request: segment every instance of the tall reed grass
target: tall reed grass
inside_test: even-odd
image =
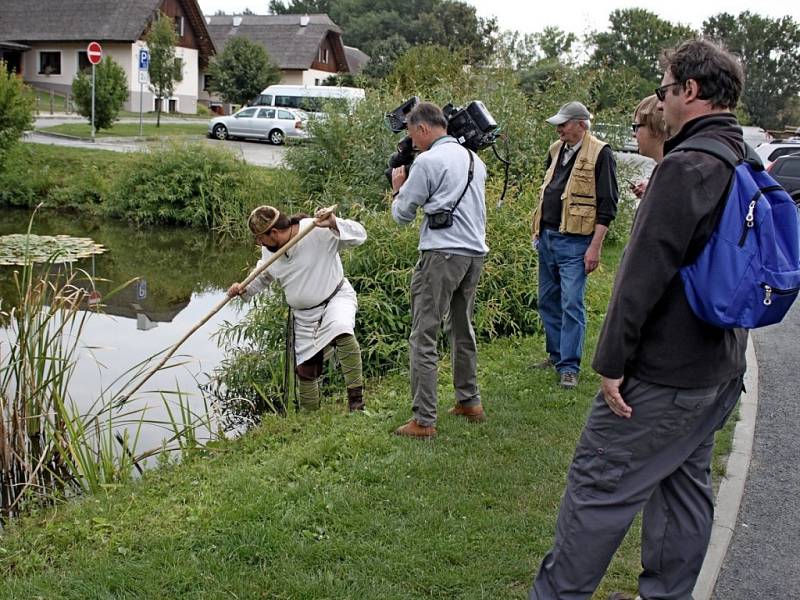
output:
[[[0,523],[31,509],[82,493],[94,493],[130,478],[143,461],[165,449],[188,452],[202,445],[198,430],[212,431],[209,410],[194,411],[190,409],[186,394],[177,391],[177,401],[170,401],[162,394],[167,410],[167,421],[155,423],[147,417],[148,406],[115,410],[116,395],[106,389],[81,411],[69,393],[78,358],[85,348],[81,341],[82,333],[94,307],[90,307],[87,301],[95,281],[84,271],[59,264],[55,255],[43,266],[27,261],[14,275],[17,298],[2,320],[8,324],[0,343]],[[142,452],[136,449],[144,424],[161,426],[170,434],[163,446]],[[126,282],[111,294],[131,283]]]

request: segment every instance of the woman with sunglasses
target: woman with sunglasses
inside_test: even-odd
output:
[[[640,155],[653,159],[657,163],[663,159],[663,145],[667,138],[667,129],[662,110],[658,108],[659,99],[655,95],[651,95],[640,102],[634,113],[632,129],[637,141]],[[631,190],[639,200],[643,197],[648,181],[644,178],[631,186]]]

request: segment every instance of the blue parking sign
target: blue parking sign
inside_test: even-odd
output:
[[[149,70],[149,61],[150,55],[147,49],[143,48],[139,50],[139,70]]]

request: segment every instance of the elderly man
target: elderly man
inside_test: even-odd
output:
[[[555,126],[560,139],[550,146],[546,161],[547,169],[536,209],[533,216],[533,245],[539,251],[538,306],[545,330],[548,359],[536,366],[540,368],[555,368],[559,375],[561,388],[571,389],[577,387],[586,325],[584,298],[587,275],[598,267],[604,238],[611,222],[615,218],[618,195],[615,158],[610,147],[589,133],[591,114],[581,102],[568,102],[547,122]]]
[[[714,327],[696,316],[687,301],[680,273],[681,266],[693,263],[709,240],[724,207],[733,171],[728,163],[709,154],[681,147],[708,138],[725,144],[741,158],[744,154],[742,131],[733,112],[743,87],[743,71],[736,58],[709,42],[694,39],[665,54],[662,85],[655,90],[669,131],[676,133],[664,144],[664,158],[654,169],[622,259],[592,365],[602,377],[601,389],[595,398],[572,461],[557,522],[555,543],[543,560],[530,595],[531,600],[581,600],[590,598],[637,512],[642,511],[642,563],[637,589],[642,600],[690,600],[708,545],[713,519],[713,494],[710,471],[715,432],[723,426],[740,395],[745,364],[746,331]],[[630,600],[634,595],[613,593],[612,600]]]

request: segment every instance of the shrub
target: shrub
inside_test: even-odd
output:
[[[201,227],[240,237],[246,235],[245,217],[254,206],[265,203],[281,204],[280,198],[293,195],[296,179],[293,174],[283,172],[278,178],[272,171],[248,165],[227,149],[211,147],[203,143],[189,144],[173,143],[158,147],[150,152],[138,154],[126,167],[114,183],[106,205],[107,211],[112,216],[129,219],[138,224],[174,224]]]
[[[111,128],[128,96],[128,86],[127,79],[124,69],[109,57],[105,57],[95,68],[95,126],[97,130]],[[79,114],[91,120],[92,112],[92,78],[89,69],[79,72],[73,81],[72,86],[74,98]]]
[[[17,142],[25,130],[31,127],[33,123],[34,98],[30,90],[16,74],[7,71],[5,61],[0,60],[0,173],[4,170],[8,152]]]

